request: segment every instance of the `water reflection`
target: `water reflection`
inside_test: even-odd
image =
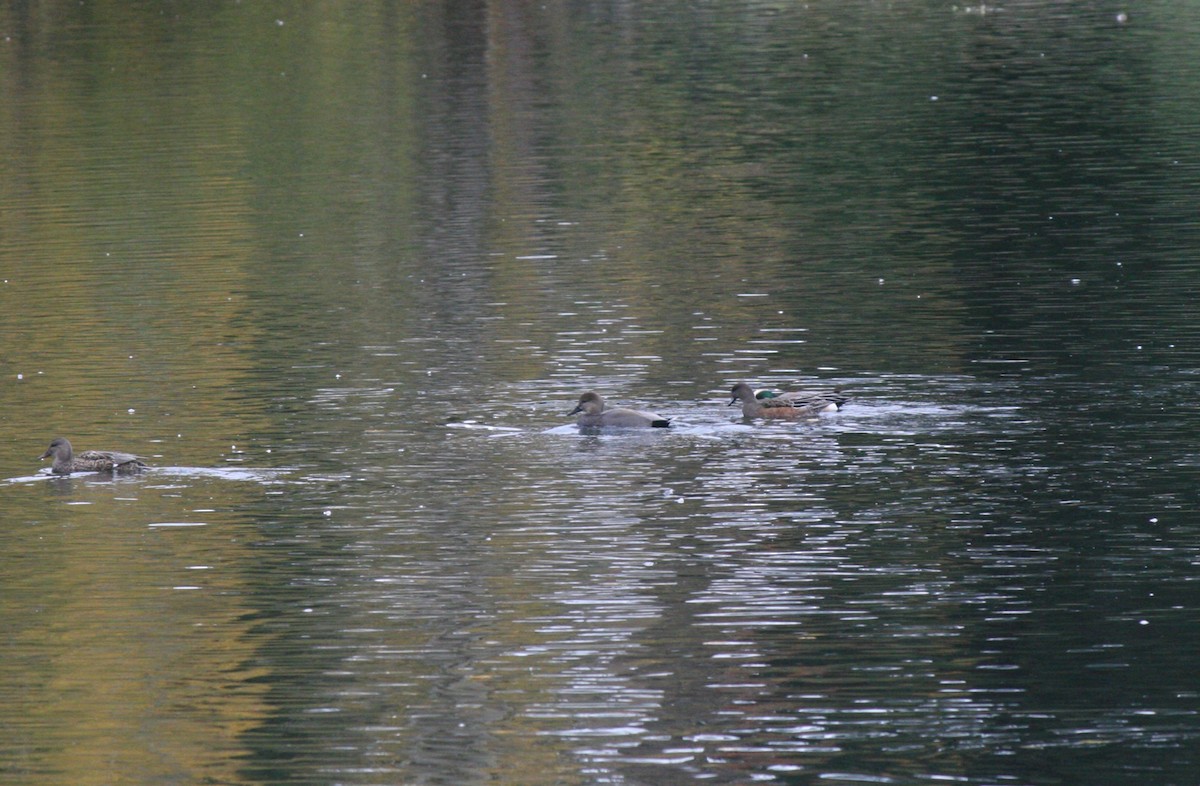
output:
[[[42,481],[61,481],[64,487],[69,487],[73,481],[92,483],[143,485],[158,489],[171,487],[165,478],[204,479],[266,483],[278,482],[294,471],[286,468],[277,469],[273,468],[268,469],[219,467],[153,467],[134,475],[99,472],[76,472],[66,476],[52,474],[48,468],[34,475],[5,479],[10,483],[26,483]]]

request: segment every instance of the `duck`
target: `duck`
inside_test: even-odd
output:
[[[134,473],[148,467],[141,458],[133,454],[115,451],[104,451],[88,450],[75,455],[71,443],[65,438],[59,437],[52,440],[48,448],[39,458],[43,460],[50,457],[54,459],[50,471],[56,475],[68,475],[74,472],[101,472]]]
[[[839,411],[849,398],[836,388],[830,391],[798,391],[779,393],[772,391],[757,391],[745,382],[738,382],[731,390],[732,397],[728,406],[741,402],[743,415],[747,418],[759,417],[781,419],[792,419],[814,416],[823,412]]]
[[[604,401],[600,395],[590,390],[582,394],[575,408],[568,415],[578,415],[577,423],[580,428],[666,428],[670,426],[670,419],[649,411],[624,408],[606,409]]]

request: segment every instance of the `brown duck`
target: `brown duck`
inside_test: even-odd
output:
[[[148,467],[141,458],[132,454],[114,451],[84,451],[76,455],[73,451],[71,444],[67,439],[59,437],[52,440],[48,448],[39,458],[44,459],[53,457],[51,472],[58,475],[66,475],[76,472],[101,472],[134,473]]]
[[[849,398],[837,389],[819,392],[803,391],[775,394],[769,397],[758,397],[755,390],[745,383],[738,383],[731,390],[732,397],[729,407],[741,401],[743,416],[747,418],[759,418],[794,419],[815,416],[823,412],[829,412],[839,410]]]

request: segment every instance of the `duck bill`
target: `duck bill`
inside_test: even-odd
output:
[[[574,415],[579,413],[583,411],[582,406],[578,405],[568,413],[568,416]]]

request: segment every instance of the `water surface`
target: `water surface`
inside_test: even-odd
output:
[[[713,5],[359,4],[347,9],[228,3],[192,9],[137,3],[65,4],[0,12],[0,134],[10,152],[0,179],[0,583],[6,650],[0,661],[0,779],[16,783],[606,784],[765,783],[1189,784],[1197,767],[1197,466],[1196,174],[1195,11],[1184,4],[796,5],[745,2]],[[854,398],[841,413],[792,423],[745,422],[726,401],[741,380],[763,387],[843,386]],[[155,468],[135,477],[39,475],[36,457],[59,434],[80,448],[121,449],[147,456]],[[580,434],[566,414],[584,389],[674,418],[669,431]]]

